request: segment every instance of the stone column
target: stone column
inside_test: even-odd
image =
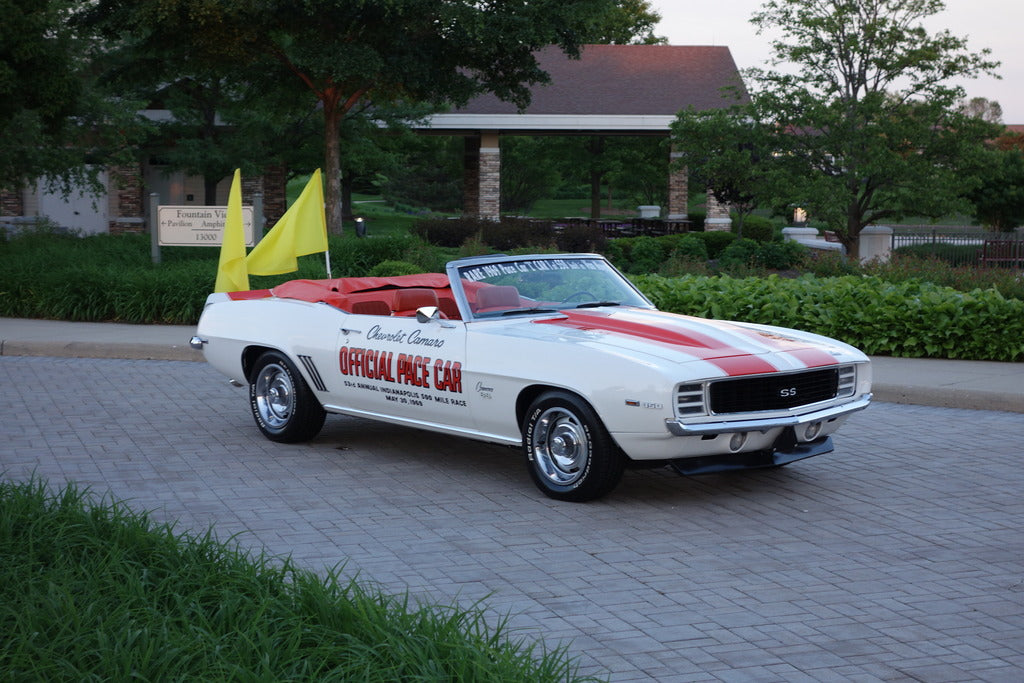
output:
[[[143,175],[141,166],[136,164],[128,166],[116,166],[108,169],[108,190],[109,212],[108,229],[111,234],[140,233],[145,231],[145,208],[143,204]]]
[[[893,228],[885,226],[866,226],[859,232],[859,246],[858,250],[860,261],[864,263],[874,260],[884,263],[890,260]]]
[[[686,220],[688,216],[688,169],[684,167],[676,169],[672,166],[683,155],[678,152],[670,152],[670,166],[668,192],[667,220]]]
[[[729,204],[719,201],[710,188],[707,192],[706,208],[705,231],[727,231],[731,230],[731,219],[729,213]]]
[[[24,199],[22,189],[16,190],[0,190],[0,216],[24,216]]]
[[[479,217],[496,221],[500,219],[500,149],[499,134],[495,132],[486,132],[481,135],[479,175]]]
[[[287,168],[283,165],[274,165],[264,169],[262,190],[264,211],[267,226],[273,226],[283,215],[287,208],[286,190],[287,182]]]

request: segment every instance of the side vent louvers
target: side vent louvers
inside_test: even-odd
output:
[[[704,399],[704,391],[703,384],[684,384],[678,386],[676,394],[676,415],[683,416],[699,414],[704,414],[706,411]]]
[[[327,390],[322,378],[311,357],[304,355],[298,355],[298,357],[306,371],[314,386],[317,390],[323,392]]]
[[[854,395],[856,388],[856,366],[844,366],[839,369],[839,379],[838,384],[837,397],[844,397]]]

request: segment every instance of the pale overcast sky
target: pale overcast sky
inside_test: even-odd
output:
[[[1024,39],[1020,36],[1024,23],[1024,0],[946,0],[946,9],[931,19],[929,28],[934,31],[948,28],[954,35],[967,38],[969,47],[973,51],[990,48],[994,59],[1002,63],[998,70],[1002,80],[987,78],[961,82],[969,97],[983,97],[999,102],[1003,110],[1003,121],[1008,124],[1024,124]],[[749,19],[762,4],[761,0],[719,0],[715,2],[701,2],[697,0],[651,0],[650,5],[663,17],[655,32],[668,38],[670,45],[723,45],[729,47],[739,69],[765,65],[770,57],[769,37],[757,34]]]

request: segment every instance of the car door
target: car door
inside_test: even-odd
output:
[[[414,316],[390,316],[353,313],[347,317],[338,333],[338,370],[344,408],[399,418],[404,421],[449,425],[461,428],[472,428],[472,421],[461,372],[465,361],[465,325],[462,321],[437,318],[421,322]]]

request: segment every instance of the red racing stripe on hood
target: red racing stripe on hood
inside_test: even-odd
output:
[[[838,364],[837,358],[823,349],[808,346],[806,342],[766,331],[741,328],[738,330],[743,334],[778,351],[786,353],[797,359],[809,368],[820,367]]]
[[[729,345],[721,339],[698,331],[673,329],[631,320],[622,319],[607,313],[572,311],[562,311],[563,317],[534,320],[535,323],[556,325],[586,331],[598,331],[625,335],[678,347],[680,351],[716,365],[730,376],[736,376],[776,372],[777,368],[758,356]]]

